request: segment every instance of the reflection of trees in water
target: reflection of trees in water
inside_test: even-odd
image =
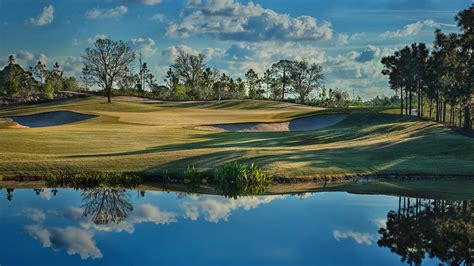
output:
[[[397,211],[390,211],[387,215],[386,228],[379,229],[380,238],[377,243],[381,247],[388,247],[392,252],[401,256],[401,261],[417,265],[421,264],[427,253],[431,259],[435,257],[439,259],[443,262],[452,265],[474,265],[474,201],[456,201],[436,200],[414,199],[399,197],[399,207]]]
[[[94,189],[90,189],[82,191],[84,214],[86,216],[90,216],[93,223],[100,225],[103,225],[111,223],[119,223],[125,220],[133,209],[133,207],[128,198],[127,191],[123,189],[107,188],[98,188]]]

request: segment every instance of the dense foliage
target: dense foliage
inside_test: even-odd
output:
[[[467,9],[460,12],[455,18],[461,30],[460,34],[452,33],[448,35],[439,30],[435,30],[435,39],[432,51],[423,43],[414,43],[396,52],[391,56],[384,57],[381,62],[384,66],[382,73],[389,77],[391,88],[399,93],[400,99],[400,114],[414,115],[416,105],[416,116],[433,118],[437,121],[448,122],[453,125],[457,124],[467,130],[472,128],[471,112],[474,89],[474,61],[473,57],[474,43],[474,5]]]

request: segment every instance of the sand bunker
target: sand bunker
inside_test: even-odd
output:
[[[11,119],[22,126],[33,128],[55,126],[64,125],[81,121],[89,119],[96,117],[95,115],[84,114],[68,111],[56,111],[52,112],[48,112],[31,115],[23,116],[16,116],[6,118]]]
[[[324,115],[317,115],[299,118],[289,121],[285,122],[269,123],[252,123],[230,124],[220,124],[216,125],[200,126],[196,129],[207,130],[229,131],[246,132],[268,132],[291,131],[308,131],[320,129],[334,125],[340,122],[346,118],[348,114],[328,114]]]

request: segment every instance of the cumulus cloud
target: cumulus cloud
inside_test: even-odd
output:
[[[69,255],[73,255],[78,254],[83,259],[87,259],[91,258],[94,259],[103,257],[102,253],[97,247],[93,239],[93,234],[85,230],[73,227],[60,228],[58,227],[46,228],[40,225],[30,225],[25,228],[29,235],[40,242],[44,247],[48,247],[54,250],[60,250],[64,249]]]
[[[103,34],[98,34],[92,37],[89,37],[87,40],[88,43],[91,44],[95,43],[98,39],[105,39],[110,38],[107,35]]]
[[[25,50],[20,50],[16,55],[16,57],[18,60],[31,61],[34,57],[33,53],[30,52]]]
[[[138,3],[149,5],[155,5],[161,3],[162,0],[129,0],[129,2],[133,2]]]
[[[369,46],[359,54],[355,59],[358,62],[367,62],[372,60],[377,57],[380,53],[380,48],[371,45],[367,45]]]
[[[50,24],[53,21],[54,17],[54,7],[51,5],[47,5],[49,6],[44,7],[42,13],[35,18],[30,18],[25,22],[27,25],[34,26],[42,26]]]
[[[82,72],[83,64],[83,60],[81,57],[69,56],[60,60],[59,59],[59,64],[66,75],[72,76],[80,74]]]
[[[23,214],[28,218],[36,222],[41,223],[46,219],[46,215],[45,214],[42,210],[35,208],[24,208],[22,211]]]
[[[40,53],[42,54],[38,54],[35,58],[35,63],[40,62],[44,64],[47,64],[48,62],[48,57],[44,54]],[[47,197],[49,196],[49,200],[51,197],[51,195],[47,195],[47,194],[51,194],[51,191],[47,190],[44,190],[43,195],[40,194],[40,196]]]
[[[304,60],[310,63],[316,63],[320,64],[325,61],[325,52],[313,45],[307,45],[299,43],[284,43],[286,44],[272,43],[246,44],[233,44],[225,51],[222,64],[227,69],[234,75],[241,76],[250,68],[261,74],[274,63],[282,59],[293,60]]]
[[[337,40],[336,44],[340,46],[344,46],[348,44],[349,44],[349,38],[350,38],[348,34],[338,34],[337,36]]]
[[[334,230],[333,232],[333,236],[335,240],[339,241],[342,239],[346,239],[351,238],[359,244],[371,245],[372,243],[375,239],[371,234],[367,233],[363,233],[352,231],[346,231]]]
[[[280,14],[270,9],[264,8],[260,5],[249,2],[245,4],[232,0],[190,0],[187,5],[188,9],[183,14],[183,20],[179,23],[171,23],[168,28],[166,35],[172,37],[186,38],[193,35],[211,35],[223,40],[234,40],[251,42],[268,41],[292,41],[315,40],[327,40],[332,38],[332,31],[330,23],[326,22],[318,23],[314,17],[306,16],[302,16],[294,18],[286,14]]]
[[[160,13],[156,13],[158,14],[154,14],[151,18],[151,20],[160,21],[158,22],[163,22],[165,19],[165,15]]]
[[[131,39],[130,43],[132,48],[133,49],[138,52],[140,52],[145,56],[150,56],[155,54],[156,53],[155,42],[153,39],[149,38],[138,38],[134,39]]]
[[[385,38],[396,38],[412,36],[417,34],[424,28],[435,28],[443,26],[453,27],[455,25],[436,22],[430,19],[426,19],[428,20],[417,21],[417,22],[406,25],[403,29],[401,29],[394,31],[387,31],[384,33],[380,35],[380,37]]]
[[[377,219],[373,221],[375,225],[379,228],[386,228],[386,219],[384,219],[380,218],[382,219]]]
[[[218,223],[221,220],[227,221],[232,212],[238,209],[250,210],[256,208],[260,205],[269,203],[275,200],[284,198],[284,196],[247,197],[241,197],[237,199],[232,199],[213,196],[201,196],[191,201],[187,201],[182,204],[185,213],[184,216],[189,219],[196,220],[202,215],[206,221]]]
[[[134,232],[134,225],[143,223],[168,224],[177,222],[177,213],[162,211],[159,208],[151,204],[147,203],[147,204],[138,205],[127,219],[120,223],[114,223],[103,225],[94,224],[89,217],[83,215],[84,211],[82,208],[70,207],[65,210],[63,216],[68,219],[77,222],[83,229],[87,229],[89,230],[94,229],[98,231],[113,232],[120,232],[124,231],[130,233],[130,234]]]
[[[224,52],[224,50],[219,48],[206,48],[200,51],[194,49],[188,46],[184,45],[174,45],[169,47],[168,47],[162,51],[162,55],[163,61],[164,62],[168,64],[174,62],[175,59],[181,50],[182,51],[186,53],[194,55],[203,54],[206,58],[206,60],[210,60],[216,57],[221,56]]]
[[[86,18],[92,20],[96,19],[115,18],[119,18],[123,16],[124,14],[128,12],[128,8],[122,5],[117,7],[109,9],[100,9],[96,8],[88,11],[85,14]]]

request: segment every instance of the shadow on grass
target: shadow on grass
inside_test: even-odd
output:
[[[198,141],[165,145],[140,150],[114,153],[73,155],[67,157],[69,158],[85,158],[138,155],[165,152],[206,149],[243,148],[284,148],[333,143],[348,141],[363,141],[384,134],[405,130],[408,125],[397,122],[405,122],[414,120],[391,114],[363,114],[352,114],[347,118],[337,125],[322,130],[301,132],[222,132],[207,134],[194,134],[189,139]],[[435,125],[427,123],[410,133],[412,136],[417,135],[421,136],[429,134]],[[354,149],[350,147],[349,151]]]

